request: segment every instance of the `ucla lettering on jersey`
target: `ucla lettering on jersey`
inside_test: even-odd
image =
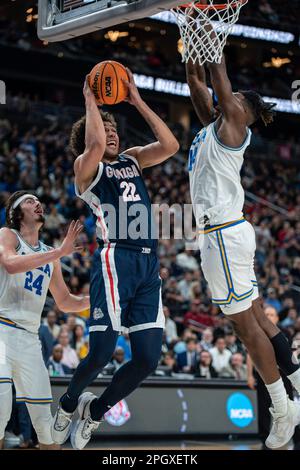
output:
[[[115,162],[100,162],[97,175],[89,187],[81,194],[75,184],[75,191],[77,195],[87,203],[92,211],[95,220],[96,228],[96,233],[98,241],[106,243],[110,242],[131,245],[153,249],[157,248],[157,238],[156,229],[151,208],[151,202],[142,176],[140,170],[138,162],[134,157],[126,154],[120,154]]]
[[[4,267],[0,265],[0,317],[6,319],[31,332],[37,333],[40,326],[41,317],[53,271],[53,263],[48,263],[45,265],[24,273],[8,274]],[[46,252],[52,249],[40,241],[38,247],[33,247],[26,242],[21,236],[18,231],[13,230],[18,239],[18,245],[16,250],[19,255],[25,255],[40,252]],[[4,325],[6,320],[3,320]]]

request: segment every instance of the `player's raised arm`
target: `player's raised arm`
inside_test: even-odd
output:
[[[206,81],[206,75],[204,67],[197,62],[194,65],[191,59],[186,63],[186,72],[187,80],[190,90],[192,102],[196,113],[201,123],[205,126],[211,123],[215,116],[215,110],[214,110],[212,97],[208,89]]]
[[[222,111],[223,116],[228,120],[235,120],[235,124],[239,124],[245,126],[246,119],[245,119],[243,107],[237,98],[233,95],[231,83],[228,77],[227,72],[224,54],[223,53],[221,64],[215,63],[207,62],[207,66],[210,74],[211,83],[214,91],[217,96],[219,105]],[[210,36],[210,40],[216,38],[216,34],[211,25],[207,24],[203,27]],[[207,5],[207,0],[199,0],[199,3],[203,5]],[[203,75],[204,68],[199,66],[198,71]],[[238,123],[235,119],[239,118]],[[202,40],[205,41],[205,36]]]
[[[223,53],[222,59],[220,64],[216,63],[207,63],[207,66],[210,73],[211,83],[215,93],[216,93],[218,99],[218,103],[226,120],[233,121],[237,124],[244,126],[246,125],[247,117],[243,107],[237,97],[233,93],[231,83],[228,77],[227,72],[225,58]]]
[[[130,70],[128,68],[127,70],[129,81],[124,80],[129,89],[129,95],[126,101],[135,106],[140,113],[149,125],[158,141],[144,146],[134,147],[123,152],[133,156],[138,160],[138,161],[141,168],[150,167],[159,164],[175,154],[179,149],[179,143],[171,131],[163,121],[142,99],[135,84],[133,76]]]
[[[90,296],[78,296],[71,294],[63,278],[60,261],[56,261],[54,264],[54,268],[49,287],[51,293],[53,297],[56,304],[60,310],[67,313],[70,312],[79,312],[85,310],[90,307]]]
[[[14,232],[8,228],[2,228],[0,231],[0,263],[9,274],[23,273],[35,269],[48,263],[53,262],[64,256],[66,256],[74,251],[78,251],[81,247],[76,247],[76,239],[83,228],[79,221],[72,221],[69,227],[68,232],[61,246],[48,252],[32,254],[21,255],[16,252],[17,238]]]
[[[81,133],[82,124],[81,120],[73,126],[71,137],[71,146],[74,153],[77,153],[77,157],[74,164],[75,181],[81,193],[83,192],[93,180],[98,170],[99,164],[103,157],[106,146],[106,136],[104,126],[95,97],[88,83],[88,76],[86,76],[83,92],[85,99],[86,114],[85,119],[85,130],[84,143],[83,140],[83,136],[77,135]]]

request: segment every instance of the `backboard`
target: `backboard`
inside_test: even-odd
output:
[[[180,0],[39,0],[38,5],[38,35],[40,39],[51,42],[62,41],[93,32],[94,31],[115,25],[149,16],[169,9],[180,4]]]

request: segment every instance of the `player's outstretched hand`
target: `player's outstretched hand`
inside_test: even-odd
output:
[[[125,67],[128,75],[128,80],[127,80],[123,78],[122,79],[129,91],[128,95],[125,101],[135,106],[142,102],[142,99],[135,83],[133,75],[129,68]]]
[[[82,246],[76,245],[76,239],[83,229],[83,227],[80,222],[81,221],[76,220],[76,223],[73,219],[68,229],[67,235],[66,236],[63,241],[62,245],[60,247],[61,257],[66,256],[76,251],[80,251],[84,250]]]

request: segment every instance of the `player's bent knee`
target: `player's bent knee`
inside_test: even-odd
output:
[[[33,426],[37,435],[38,440],[40,444],[47,446],[53,444],[53,440],[51,436],[51,428],[52,418],[50,404],[41,405],[35,404],[28,404],[27,406]]]

